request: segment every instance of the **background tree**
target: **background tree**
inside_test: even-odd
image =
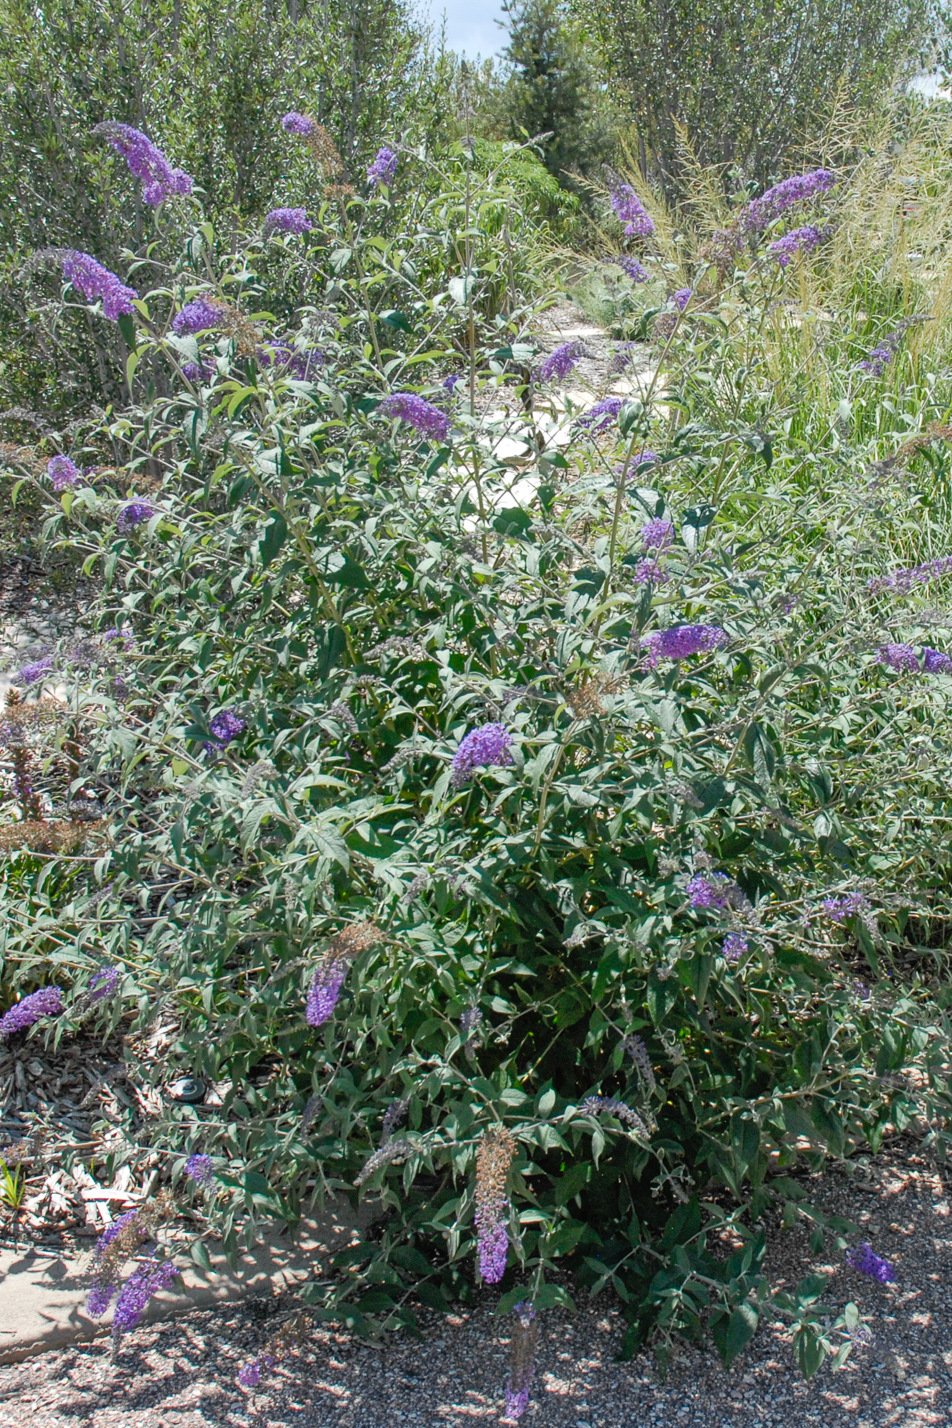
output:
[[[792,151],[803,149],[820,132],[837,94],[844,91],[859,107],[875,104],[887,93],[898,72],[917,64],[934,18],[929,0],[744,0],[590,0],[571,0],[573,14],[588,27],[589,37],[600,42],[608,67],[623,83],[639,138],[641,168],[656,175],[669,194],[677,193],[681,168],[679,125],[683,125],[697,157],[705,164],[722,165],[734,180],[764,184]]]

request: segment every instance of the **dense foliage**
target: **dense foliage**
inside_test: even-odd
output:
[[[313,175],[306,204],[233,241],[174,197],[158,209],[147,258],[105,283],[128,353],[123,402],[76,434],[46,475],[38,451],[6,452],[10,466],[51,494],[46,536],[80,554],[103,583],[89,638],[33,663],[3,728],[16,771],[3,832],[7,894],[23,911],[2,930],[5,988],[25,993],[51,981],[72,990],[54,1033],[64,1035],[94,973],[105,1025],[163,1029],[163,1057],[134,1070],[161,1083],[185,1072],[217,1086],[217,1106],[172,1104],[128,1133],[207,1186],[207,1214],[233,1248],[266,1216],[295,1217],[328,1191],[370,1198],[382,1218],[310,1291],[318,1312],[359,1325],[408,1321],[414,1300],[442,1307],[504,1277],[503,1308],[522,1303],[520,1323],[568,1294],[560,1265],[584,1288],[612,1288],[626,1309],[630,1348],[649,1337],[709,1333],[730,1360],[768,1312],[788,1319],[803,1370],[848,1352],[859,1309],[826,1310],[816,1278],[774,1295],[761,1266],[775,1212],[823,1226],[796,1173],[913,1124],[941,1147],[948,1104],[947,958],[951,623],[938,595],[952,577],[947,279],[936,265],[948,131],[942,112],[909,135],[900,167],[886,146],[850,175],[808,174],[763,197],[695,251],[673,237],[663,209],[627,188],[612,200],[630,234],[622,336],[652,343],[651,375],[582,408],[551,399],[578,354],[564,347],[540,368],[520,294],[520,263],[539,235],[520,214],[505,167],[484,172],[470,143],[445,154],[436,181],[421,159],[383,149],[355,194]],[[305,115],[290,115],[286,142],[324,143]],[[918,210],[888,173],[919,172]],[[65,682],[69,712],[36,694]],[[135,1294],[165,1273],[148,1260]],[[102,310],[89,310],[94,333],[113,332]]]

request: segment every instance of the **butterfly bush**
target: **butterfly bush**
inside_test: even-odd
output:
[[[515,1419],[528,1414],[538,1323],[574,1289],[615,1292],[632,1343],[709,1333],[728,1360],[757,1315],[780,1324],[806,1365],[849,1346],[855,1309],[771,1284],[757,1227],[800,1216],[800,1172],[824,1156],[875,1152],[896,1123],[943,1125],[950,1041],[946,1012],[929,994],[950,913],[944,843],[921,833],[945,819],[940,752],[951,742],[941,582],[952,569],[937,412],[949,405],[935,321],[894,400],[874,413],[857,334],[897,331],[903,310],[836,310],[806,365],[777,320],[778,257],[733,267],[764,227],[829,190],[824,177],[779,185],[707,244],[686,232],[677,259],[694,289],[609,283],[629,341],[664,317],[671,341],[622,349],[644,359],[644,399],[625,403],[593,356],[592,407],[557,431],[536,413],[538,366],[568,367],[573,347],[539,358],[540,322],[514,287],[525,248],[545,239],[503,167],[489,180],[460,145],[422,175],[409,151],[386,203],[336,190],[306,211],[309,243],[261,242],[267,202],[234,244],[180,204],[137,253],[143,299],[109,413],[41,434],[23,470],[43,505],[45,534],[95,573],[80,640],[39,656],[0,718],[4,754],[28,752],[0,825],[0,860],[15,909],[4,928],[4,1020],[19,1025],[57,927],[57,973],[72,1007],[144,1045],[160,1030],[162,1056],[127,1059],[136,1092],[159,1102],[186,1075],[207,1089],[202,1106],[128,1123],[122,1152],[158,1167],[159,1188],[105,1234],[93,1255],[90,1308],[127,1334],[176,1272],[157,1244],[163,1194],[234,1246],[338,1191],[373,1203],[375,1228],[328,1252],[310,1292],[323,1320],[411,1324],[416,1294],[435,1307],[485,1294],[513,1324],[512,1369],[497,1406]],[[47,458],[58,447],[95,454],[96,477],[81,500],[57,500]],[[329,178],[334,145],[315,120],[294,110],[282,122]],[[653,236],[644,206],[632,188],[618,190],[614,212],[636,241]],[[251,1391],[282,1354],[275,1335],[238,1373]],[[463,256],[480,278],[465,311],[445,298]],[[820,245],[809,268],[820,306],[831,292]],[[117,539],[157,513],[155,539]],[[515,462],[499,455],[512,432],[529,435]],[[84,322],[109,358],[110,329]],[[726,1219],[740,1245],[724,1258]]]
[[[655,232],[654,223],[631,184],[622,184],[611,193],[610,202],[613,212],[623,225],[626,236],[649,237]]]
[[[896,1282],[896,1274],[893,1265],[874,1251],[867,1242],[847,1250],[845,1258],[848,1265],[859,1272],[884,1284]]]
[[[122,283],[119,278],[88,254],[75,250],[67,250],[62,257],[63,280],[73,286],[88,302],[102,301],[103,316],[112,321],[117,321],[121,316],[134,314],[134,303],[138,297],[136,290]]]
[[[811,200],[833,188],[837,181],[834,172],[822,167],[801,175],[791,177],[770,188],[747,205],[741,215],[741,223],[744,230],[752,235],[758,233],[792,207]]]
[[[6,1011],[0,1019],[0,1036],[8,1036],[27,1029],[41,1020],[55,1016],[62,1012],[64,1006],[62,989],[57,986],[49,986],[23,997],[21,1001]]]
[[[48,464],[47,473],[54,491],[59,493],[77,484],[81,479],[81,472],[70,458],[60,455],[51,459]]]
[[[148,205],[155,207],[174,195],[189,195],[193,188],[193,180],[187,173],[172,166],[162,151],[142,132],[128,125],[109,121],[98,126],[92,131],[105,138],[112,148],[125,160],[131,173],[142,182],[142,197]]]
[[[306,209],[300,207],[294,208],[280,207],[271,210],[266,216],[264,224],[264,233],[271,233],[275,232],[300,236],[312,230],[313,224],[308,217]]]
[[[536,368],[536,379],[543,382],[565,378],[575,367],[583,354],[582,344],[577,341],[571,341],[558,345]]]
[[[798,253],[808,252],[818,246],[823,240],[825,236],[824,230],[814,225],[805,225],[792,231],[767,245],[767,252],[778,261],[781,267],[786,267]]]
[[[373,186],[392,186],[396,174],[398,159],[397,153],[386,145],[379,149],[367,171],[368,182]]]

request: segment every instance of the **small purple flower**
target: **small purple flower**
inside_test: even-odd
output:
[[[952,673],[952,658],[948,655],[930,647],[923,647],[923,669],[930,673]]]
[[[65,250],[62,259],[62,269],[64,280],[76,289],[87,302],[102,300],[104,317],[115,322],[120,316],[134,314],[134,302],[138,296],[137,291],[123,284],[118,277],[100,264],[89,255],[77,250]]]
[[[909,328],[914,325],[930,320],[926,315],[917,314],[902,320],[896,328],[885,335],[864,360],[858,364],[859,369],[875,377],[881,376],[887,366],[895,357]]]
[[[125,534],[141,524],[145,523],[155,515],[155,511],[151,504],[143,500],[135,499],[128,502],[120,511],[116,520],[116,529],[118,533]]]
[[[664,631],[653,632],[642,639],[642,646],[646,652],[646,662],[649,668],[655,667],[661,659],[681,660],[695,654],[715,650],[728,643],[729,637],[721,627],[711,625],[699,624],[674,626]]]
[[[333,1014],[341,993],[348,969],[348,964],[345,959],[332,957],[324,960],[319,966],[313,978],[309,989],[306,1006],[306,1021],[312,1028],[317,1028],[325,1024]]]
[[[213,369],[203,362],[186,361],[181,364],[182,376],[187,380],[197,384],[208,380],[213,374]]]
[[[392,185],[397,170],[398,158],[396,152],[387,146],[383,146],[378,151],[367,171],[367,178],[369,183],[374,186],[384,185],[388,187]]]
[[[647,282],[650,278],[650,273],[635,257],[628,255],[618,255],[611,260],[613,264],[621,268],[627,277],[637,284]]]
[[[308,217],[305,209],[300,207],[281,207],[271,210],[266,217],[264,223],[264,230],[266,234],[276,232],[301,236],[312,229],[313,225]]]
[[[63,455],[57,455],[50,459],[47,469],[47,473],[52,485],[54,492],[58,493],[77,484],[81,479],[81,473],[71,459]]]
[[[126,1228],[139,1219],[139,1209],[133,1209],[126,1212],[104,1229],[98,1239],[93,1252],[94,1260],[98,1261],[108,1247]],[[142,1240],[148,1237],[146,1230],[140,1228],[140,1235]]]
[[[633,341],[624,341],[616,344],[613,355],[611,366],[611,373],[620,373],[626,371],[637,357],[640,345]]]
[[[503,1196],[476,1206],[475,1219],[477,1231],[479,1272],[485,1283],[494,1284],[500,1282],[505,1274],[508,1250],[508,1200]]]
[[[622,184],[610,195],[610,204],[617,218],[623,223],[626,236],[648,237],[655,232],[654,223],[634,189],[629,184]]]
[[[470,730],[463,738],[453,758],[451,769],[451,781],[454,787],[459,788],[477,767],[508,766],[513,762],[511,735],[504,725],[497,723],[488,723]]]
[[[117,1290],[117,1285],[109,1280],[92,1285],[88,1293],[87,1300],[87,1311],[91,1318],[99,1318],[107,1311]]]
[[[701,873],[693,876],[686,887],[690,906],[695,909],[724,909],[730,905],[730,882],[726,874],[718,872],[711,876]]]
[[[909,644],[897,643],[888,643],[877,649],[877,658],[880,663],[892,669],[899,671],[919,671],[919,659],[913,647]]]
[[[462,374],[451,374],[444,378],[441,384],[444,390],[451,394],[453,394],[457,385],[464,380]]]
[[[467,1045],[471,1043],[478,1028],[482,1021],[482,1012],[480,1008],[474,1005],[465,1009],[459,1018],[460,1030]]]
[[[646,557],[638,562],[634,569],[634,579],[636,584],[651,584],[658,585],[667,583],[669,577],[666,571],[659,561],[650,557]]]
[[[214,743],[220,748],[224,748],[244,731],[247,723],[231,710],[226,709],[215,715],[209,722],[209,729],[212,735]]]
[[[91,977],[87,987],[87,996],[89,1001],[93,1003],[100,1003],[112,997],[117,990],[121,977],[121,968],[117,967],[99,968]]]
[[[689,304],[693,295],[693,290],[687,287],[675,291],[672,295],[671,300],[678,310],[683,313]]]
[[[385,416],[406,422],[423,435],[440,441],[447,440],[450,424],[447,414],[417,394],[405,393],[394,393],[382,399],[377,410]]]
[[[609,396],[594,404],[588,411],[578,418],[578,426],[593,433],[604,431],[616,421],[624,403],[621,397]]]
[[[28,685],[39,682],[46,674],[53,672],[53,657],[48,655],[25,665],[15,674],[15,682],[24,685]]]
[[[675,531],[673,523],[668,518],[656,517],[648,520],[642,528],[641,534],[644,549],[660,551],[665,550],[673,543]]]
[[[172,1280],[176,1278],[179,1272],[171,1261],[161,1261],[151,1257],[138,1265],[119,1292],[113,1316],[113,1333],[116,1337],[132,1331],[139,1323],[150,1300],[158,1293],[168,1288]]]
[[[896,1276],[894,1267],[889,1261],[875,1253],[867,1242],[847,1250],[845,1257],[846,1263],[852,1268],[884,1284],[895,1282]]]
[[[277,1361],[273,1355],[265,1353],[257,1358],[246,1363],[240,1368],[237,1377],[237,1381],[240,1386],[248,1388],[256,1388],[260,1383],[263,1371],[272,1369]]]
[[[952,554],[925,562],[915,567],[897,569],[884,576],[871,578],[867,583],[867,587],[872,594],[888,590],[903,594],[908,593],[915,585],[926,583],[932,579],[952,572]]]
[[[598,1117],[603,1114],[613,1115],[634,1130],[647,1138],[648,1131],[644,1121],[638,1112],[624,1101],[618,1098],[595,1095],[587,1097],[578,1107],[580,1113]]]
[[[0,1020],[0,1036],[12,1035],[30,1027],[41,1019],[59,1014],[63,1009],[63,994],[60,987],[52,985],[25,996],[17,1003],[10,1007]]]
[[[857,891],[843,895],[828,897],[822,901],[822,908],[827,917],[837,925],[844,925],[850,917],[858,915],[868,910],[869,906],[868,900],[863,893]]]
[[[219,302],[200,297],[189,302],[176,314],[171,325],[172,332],[178,336],[192,335],[218,327],[222,322],[224,310]]]
[[[767,190],[758,198],[750,202],[741,213],[741,222],[745,231],[752,234],[763,230],[769,223],[796,204],[803,202],[831,189],[837,181],[835,176],[829,169],[819,168],[806,174],[789,178]]]
[[[747,937],[741,933],[732,932],[726,935],[723,941],[721,951],[726,960],[731,963],[736,962],[749,951],[749,943]]]
[[[323,365],[325,360],[324,355],[319,349],[313,347],[300,350],[280,341],[273,341],[256,347],[255,355],[259,365],[265,368],[283,368],[294,378],[301,381],[313,379],[315,369]]]
[[[95,126],[94,133],[103,135],[111,146],[126,162],[131,173],[143,183],[143,201],[155,208],[171,195],[186,195],[192,192],[193,179],[181,169],[173,168],[166,156],[144,133],[126,124],[108,122]]]
[[[576,365],[584,350],[580,341],[570,341],[557,346],[538,366],[535,374],[538,381],[543,382],[566,377]]]
[[[211,1181],[213,1173],[213,1162],[211,1157],[203,1153],[194,1153],[188,1157],[185,1166],[185,1173],[192,1181],[201,1186],[207,1185]]]
[[[302,137],[309,137],[313,135],[317,126],[315,120],[297,111],[292,111],[283,116],[281,122],[282,128],[287,132]]]
[[[781,238],[768,244],[767,251],[776,258],[781,267],[787,267],[797,253],[810,251],[821,243],[826,236],[826,231],[814,225],[807,225],[791,231]]]

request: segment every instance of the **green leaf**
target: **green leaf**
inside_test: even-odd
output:
[[[733,1309],[730,1314],[712,1322],[712,1336],[723,1361],[727,1365],[733,1362],[754,1336],[759,1322],[759,1311],[748,1300]]]
[[[279,553],[285,542],[289,533],[286,520],[282,512],[274,509],[271,513],[271,518],[260,541],[258,546],[262,564],[266,567],[271,564]]]

